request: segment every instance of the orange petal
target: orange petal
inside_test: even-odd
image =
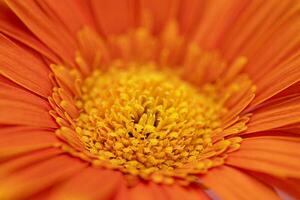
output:
[[[202,14],[200,23],[196,27],[195,39],[198,44],[205,48],[213,48],[219,45],[222,41],[223,37],[232,27],[234,23],[239,16],[241,12],[247,5],[249,1],[241,1],[237,0],[231,1],[222,0],[217,2],[213,1],[209,1],[205,2],[205,7]]]
[[[235,152],[231,153],[226,162],[231,165],[251,170],[265,173],[270,174],[277,176],[284,177],[295,177],[300,178],[300,162],[299,158],[300,156],[299,149],[300,145],[300,141],[292,138],[293,140],[289,139],[289,137],[285,137],[288,139],[282,139],[282,136],[271,136],[267,137],[262,138],[258,137],[244,138],[239,150]]]
[[[58,126],[57,125],[54,120],[46,110],[37,106],[29,104],[25,102],[10,100],[1,99],[0,102],[0,124],[15,125],[29,125],[37,127],[46,128],[55,128]]]
[[[108,1],[102,0],[92,0],[91,2],[94,15],[95,15],[97,24],[102,32],[107,35],[112,34],[117,34],[129,29],[135,25],[136,14],[135,1],[133,0],[112,0]]]
[[[75,149],[78,149],[76,150],[81,151],[85,149],[84,144],[82,140],[81,140],[79,136],[75,131],[76,130],[66,127],[62,126],[61,128],[56,130],[55,133],[60,139],[65,141]]]
[[[29,197],[29,196],[55,184],[62,181],[67,178],[77,173],[86,167],[86,163],[81,162],[77,159],[67,155],[60,155],[62,156],[57,156],[48,160],[31,166],[15,173],[0,180],[0,199],[16,199]]]
[[[49,59],[53,62],[58,62],[58,58],[54,55],[52,51],[45,46],[45,45],[35,38],[32,34],[13,13],[6,5],[1,5],[0,3],[0,32],[4,33],[4,34],[13,38],[30,47],[43,55]]]
[[[168,196],[166,192],[165,192],[163,187],[160,186],[163,186],[152,182],[149,183],[149,188],[152,192],[153,196],[154,194],[155,199],[162,199],[160,200],[168,199]]]
[[[167,199],[165,194],[164,194],[162,189],[157,187],[157,185],[153,184],[139,183],[139,184],[129,189],[130,197],[131,200],[141,200],[139,199],[148,200],[162,200]]]
[[[180,26],[181,32],[183,32],[188,37],[193,33],[195,32],[195,27],[198,27],[198,25],[201,20],[200,21],[202,14],[203,16],[203,11],[205,7],[204,1],[194,0],[191,0],[187,1],[182,1],[180,2],[180,6],[178,20]]]
[[[171,185],[173,186],[162,186],[164,190],[168,197],[168,199],[177,200],[187,199],[192,200],[209,200],[210,198],[199,188],[187,188],[176,185]]]
[[[248,128],[245,134],[262,131],[266,131],[300,122],[300,97],[294,97],[292,98],[287,100],[275,102],[269,105],[264,106],[261,108],[255,111],[254,112],[249,123],[247,124]]]
[[[177,14],[178,14],[179,5],[179,1],[177,0],[163,0],[165,1],[154,0],[150,1],[146,0],[141,0],[140,3],[141,9],[140,7],[141,13],[142,14],[150,14],[150,19],[144,19],[147,20],[151,20],[153,24],[154,27],[152,27],[154,32],[158,32],[162,30],[165,25],[171,20],[175,19]],[[152,23],[150,22],[141,22],[144,23]],[[141,16],[142,18],[145,16]]]
[[[230,98],[226,103],[229,110],[230,111],[225,114],[227,115],[222,116],[222,121],[223,124],[227,124],[233,120],[242,113],[247,106],[248,106],[255,97],[255,92],[253,88],[253,86],[250,81],[246,86],[239,91]]]
[[[280,131],[284,132],[284,134],[299,134],[300,132],[300,123],[296,123],[296,124],[289,125],[285,127],[279,128],[279,132]]]
[[[78,33],[77,35],[80,49],[79,49],[85,61],[90,68],[92,68],[88,70],[95,69],[96,67],[100,67],[103,62],[108,62],[109,58],[109,53],[104,40],[94,31],[88,27],[83,27]]]
[[[68,33],[66,27],[62,26],[59,20],[52,15],[52,16],[48,13],[44,12],[41,6],[38,2],[32,1],[27,1],[27,2],[15,0],[6,0],[7,4],[26,26],[42,41],[50,48],[61,58],[69,64],[74,64],[74,57],[76,46],[75,37]]]
[[[299,149],[300,145],[300,138],[298,137],[292,137],[272,136],[268,136],[262,137],[264,136],[260,137],[254,137],[244,138],[242,144],[241,150],[260,150],[274,152],[283,153],[296,156],[296,155],[300,156],[300,152],[296,150]]]
[[[221,199],[228,200],[236,199],[243,200],[251,200],[255,199],[260,200],[271,200],[280,199],[273,190],[259,181],[243,172],[233,168],[225,166],[215,168],[209,171],[205,176],[201,177],[203,184],[216,193]]]
[[[92,14],[86,7],[90,6],[88,1],[80,0],[79,1],[67,0],[62,1],[58,0],[39,0],[38,3],[39,4],[47,10],[51,10],[53,15],[53,18],[56,17],[62,22],[62,26],[65,26],[71,34],[76,34],[78,30],[82,28],[82,26],[87,25],[91,27],[94,27],[94,20]]]
[[[22,48],[4,36],[0,34],[0,74],[29,90],[35,93],[44,97],[48,97],[50,95],[52,87],[50,80],[48,77],[50,71],[43,61],[36,53],[29,49],[24,47]]]
[[[56,81],[57,81],[59,86],[64,89],[67,93],[71,95],[71,94],[76,95],[76,87],[75,85],[76,81],[76,77],[74,77],[69,69],[62,65],[58,65],[52,64],[50,66],[55,76]],[[54,95],[53,92],[52,95]]]
[[[46,148],[48,149],[43,149],[35,151],[29,153],[10,160],[5,162],[1,163],[0,170],[0,176],[2,177],[18,170],[20,170],[23,168],[50,158],[59,154],[63,152],[60,149],[56,148]]]
[[[36,131],[37,129],[37,127],[25,126],[18,126],[4,125],[0,125],[1,131],[0,135],[3,134],[8,134],[18,132],[25,132]]]
[[[299,179],[289,179],[279,178],[267,175],[268,174],[258,173],[257,173],[249,172],[258,179],[271,185],[274,187],[276,187],[285,192],[289,194],[296,199],[300,199],[300,193],[299,189],[300,181]]]
[[[283,90],[299,81],[299,70],[297,70],[299,65],[299,41],[300,43],[299,30],[300,25],[299,16],[299,5],[297,1],[289,0],[285,1],[252,1],[235,23],[235,25],[227,35],[225,41],[224,49],[225,57],[232,59],[239,55],[243,55],[248,58],[249,62],[244,71],[251,76],[257,86],[257,97],[253,103],[253,107],[260,104]]]
[[[30,196],[30,200],[47,200],[49,197],[51,190],[51,188],[48,188],[48,189],[41,191],[35,194]]]
[[[278,0],[272,1],[249,1],[248,5],[244,8],[236,20],[233,21],[232,25],[229,29],[223,40],[223,46],[225,54],[227,54],[227,57],[233,58],[239,55],[243,55],[247,57],[251,53],[257,53],[258,50],[263,51],[264,49],[264,54],[256,54],[263,58],[266,52],[265,43],[262,39],[275,42],[274,37],[281,37],[277,30],[282,30],[282,26],[285,24],[292,25],[284,22],[291,21],[288,17],[292,15],[292,11],[295,15],[297,11],[297,1],[282,1]],[[253,65],[249,68],[259,69],[259,67]],[[293,23],[298,19],[295,17]],[[270,60],[269,56],[266,60]],[[281,49],[275,49],[277,51]]]
[[[245,70],[257,84],[257,98],[253,101],[252,108],[265,101],[298,81],[300,76],[298,68],[299,64],[299,40],[300,42],[299,31],[300,23],[298,14],[299,8],[297,1],[289,0],[284,1],[252,1],[241,14],[241,16],[236,20],[235,25],[228,33],[224,39],[224,49],[225,57],[232,59],[239,55],[243,55],[248,58],[249,62]]]
[[[129,187],[127,187],[126,181],[123,177],[123,179],[120,184],[120,187],[117,192],[114,198],[112,199],[115,200],[128,200],[130,198],[129,195]]]
[[[19,131],[2,133],[2,131],[0,135],[0,160],[5,159],[20,154],[40,149],[42,149],[50,147],[57,146],[60,142],[57,138],[52,132],[48,131],[39,130],[23,131],[20,129]]]
[[[115,194],[119,186],[121,178],[120,173],[108,170],[98,169],[92,167],[88,167],[81,172],[76,175],[65,182],[59,185],[53,189],[49,199],[57,200],[76,199],[80,199],[85,200],[83,199],[96,200],[102,200],[111,199]]]
[[[292,161],[289,160],[289,162],[295,162],[293,163],[287,163],[289,164],[284,163],[282,164],[278,162],[285,162],[290,158],[288,157],[278,156],[279,161],[278,159],[275,163],[274,160],[268,160],[268,157],[273,156],[270,153],[266,155],[265,153],[264,155],[257,158],[255,157],[262,152],[260,151],[253,152],[246,151],[248,152],[241,152],[241,153],[249,155],[249,156],[232,155],[227,161],[228,164],[242,168],[271,174],[275,176],[284,177],[300,177],[299,168],[298,163],[296,167],[291,165],[297,162],[295,159]]]
[[[300,85],[300,81],[298,82],[297,83],[292,85],[286,89],[276,95],[269,100],[267,101],[278,99],[292,96],[296,96],[299,95],[300,97],[300,90],[299,92]]]
[[[2,99],[15,101],[19,101],[33,105],[47,111],[50,110],[50,106],[47,100],[44,99],[32,93],[17,86],[16,87],[5,83],[1,83],[1,79],[0,82],[0,98]]]
[[[269,72],[264,75],[264,77],[257,81],[256,80],[257,90],[257,95],[250,107],[250,109],[260,105],[263,101],[264,102],[279,93],[292,86],[298,82],[300,81],[300,73],[299,69],[300,61],[299,62],[300,55],[298,51],[298,55],[292,58],[290,58],[285,62],[274,67]],[[276,81],[279,80],[280,78],[280,81]]]
[[[291,60],[295,58],[299,61],[299,51],[296,50],[299,48],[300,37],[298,33],[299,33],[300,21],[294,16],[286,23],[282,23],[284,24],[276,28],[280,31],[270,34],[266,33],[262,34],[264,37],[268,37],[267,41],[263,41],[263,45],[258,50],[254,48],[257,44],[253,44],[253,47],[248,49],[249,53],[245,53],[245,55],[250,53],[251,50],[252,55],[247,55],[249,59],[249,63],[246,69],[247,73],[251,75],[255,81],[264,81],[267,74],[275,69],[280,69],[283,65],[287,65],[286,61]],[[299,10],[299,4],[297,9],[295,5],[295,10]],[[268,49],[271,48],[268,52],[264,49]],[[259,44],[261,42],[255,41]],[[278,7],[278,4],[275,5]]]

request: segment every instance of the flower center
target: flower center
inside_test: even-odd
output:
[[[62,141],[59,147],[72,155],[88,162],[94,167],[100,167],[121,171],[127,179],[129,184],[140,179],[153,181],[157,183],[169,184],[176,183],[183,185],[198,182],[200,174],[205,174],[210,168],[222,165],[230,152],[238,150],[242,140],[237,134],[248,129],[246,125],[252,115],[240,113],[254,98],[255,88],[247,75],[241,73],[247,59],[243,57],[238,57],[230,63],[222,59],[217,52],[208,52],[201,50],[195,43],[190,43],[180,36],[175,23],[170,23],[160,35],[153,36],[146,26],[117,36],[102,38],[88,28],[81,30],[78,37],[79,49],[76,53],[76,68],[62,65],[50,65],[53,72],[50,76],[55,86],[52,94],[48,99],[52,109],[50,113],[54,118],[59,126],[55,133]]]
[[[146,177],[156,172],[167,172],[177,169],[185,169],[192,163],[198,162],[206,149],[212,146],[212,137],[215,130],[220,127],[219,115],[223,111],[222,104],[217,101],[216,94],[211,86],[205,89],[195,88],[167,71],[156,71],[151,64],[139,65],[133,64],[130,68],[124,70],[111,67],[109,71],[103,72],[96,70],[85,80],[81,87],[82,95],[75,105],[82,111],[75,121],[76,125],[75,129],[90,156],[99,162],[106,162],[112,167],[120,169],[125,172]],[[195,170],[204,168],[200,162],[200,166],[194,165]]]

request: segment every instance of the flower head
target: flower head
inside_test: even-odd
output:
[[[282,191],[295,198],[300,198],[300,190],[296,187],[300,184],[299,137],[300,109],[299,83],[300,79],[299,38],[300,17],[298,1],[179,1],[150,1],[120,0],[29,1],[5,0],[0,3],[0,163],[0,199],[152,199],[208,199],[216,197],[223,199],[280,199]]]

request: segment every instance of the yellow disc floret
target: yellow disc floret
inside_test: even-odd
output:
[[[76,130],[88,151],[96,160],[107,161],[113,166],[131,174],[146,176],[159,171],[166,172],[182,168],[198,160],[203,151],[212,145],[212,132],[219,127],[219,116],[222,106],[216,101],[215,96],[196,88],[181,80],[169,72],[155,70],[150,64],[128,68],[124,70],[111,67],[110,71],[103,72],[96,70],[85,80],[82,86],[82,96],[77,102],[77,107],[82,111],[76,121]]]

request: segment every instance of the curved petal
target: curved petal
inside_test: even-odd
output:
[[[21,170],[26,167],[30,166],[39,162],[49,159],[62,153],[63,151],[57,148],[45,148],[47,149],[42,149],[25,154],[1,163],[0,168],[0,177],[6,176],[9,174],[14,173],[19,170]]]
[[[177,200],[185,199],[194,200],[206,200],[211,199],[199,188],[187,187],[187,188],[176,185],[172,185],[174,186],[162,186],[164,190],[168,197],[168,199]]]
[[[21,47],[21,46],[13,42],[5,36],[0,35],[0,74],[29,90],[43,97],[47,98],[51,93],[52,89],[52,85],[48,77],[50,70],[45,64],[40,56],[35,52],[25,47]]]
[[[55,184],[80,171],[86,167],[86,163],[84,163],[75,158],[71,157],[67,155],[60,155],[62,156],[57,156],[48,160],[34,165],[30,167],[17,172],[0,180],[0,199],[19,199],[20,197],[25,198],[29,196]]]
[[[280,199],[272,189],[250,176],[243,172],[233,168],[225,166],[223,166],[211,170],[205,175],[201,179],[204,185],[210,189],[217,193],[218,197],[225,200],[239,199],[242,200],[254,200],[252,199],[261,200],[271,200]]]
[[[23,130],[21,129],[18,131],[2,133],[0,135],[0,160],[1,160],[13,157],[17,155],[23,154],[29,152],[41,149],[58,146],[60,142],[53,132],[41,130]]]
[[[55,54],[36,38],[33,35],[24,25],[13,13],[5,4],[0,4],[0,32],[10,37],[15,39],[20,42],[35,50],[43,55],[53,62],[60,62]]]
[[[257,132],[270,130],[282,127],[300,122],[300,96],[295,96],[297,97],[292,97],[289,99],[284,99],[276,101],[273,102],[261,107],[261,108],[254,111],[249,123],[246,125],[248,126],[247,131],[242,134],[247,134]]]
[[[251,1],[225,1],[207,1],[204,5],[203,11],[198,28],[195,34],[195,41],[202,47],[208,49],[219,49],[228,60],[233,60],[240,56],[244,56],[248,58],[248,63],[244,70],[253,79],[257,86],[257,97],[252,104],[252,108],[261,103],[294,84],[300,80],[300,76],[298,68],[299,64],[299,50],[300,44],[299,29],[300,25],[299,14],[299,1],[291,0],[282,1],[278,0],[270,1],[257,0]]]
[[[38,96],[34,94],[29,91],[25,90],[21,88],[16,85],[14,86],[10,84],[6,83],[3,83],[0,79],[0,98],[3,99],[14,101],[18,101],[33,105],[46,111],[50,110],[50,106],[47,100]]]
[[[147,25],[151,25],[154,32],[155,33],[156,33],[160,32],[167,23],[171,20],[177,19],[176,18],[178,14],[179,5],[180,5],[178,0],[163,0],[165,1],[154,0],[150,1],[146,0],[141,0],[140,3],[140,9],[142,13],[140,13],[141,17],[141,23],[152,23],[150,24],[144,24]],[[150,16],[142,16],[142,14],[147,14]],[[145,21],[142,20],[147,20]]]
[[[121,178],[121,175],[117,172],[109,170],[97,169],[93,167],[88,167],[81,172],[77,174],[63,183],[54,187],[50,195],[49,199],[57,200],[74,199],[102,200],[111,199],[115,195],[116,191],[119,187]]]
[[[115,200],[128,200],[129,198],[129,187],[128,189],[126,181],[127,180],[123,179],[120,184],[120,187],[117,192],[114,198],[112,199]]]
[[[251,171],[248,171],[248,173],[255,177],[259,180],[273,186],[275,188],[277,188],[285,193],[290,195],[296,199],[300,199],[300,193],[299,189],[300,179],[281,178],[272,176],[264,173],[260,173]]]
[[[213,0],[209,1],[205,1],[202,15],[200,21],[195,28],[194,40],[203,48],[212,49],[217,48],[223,40],[223,37],[226,36],[228,31],[232,29],[232,26],[234,26],[234,22],[238,19],[246,6],[248,6],[249,2],[248,0],[241,1],[237,0],[228,1],[226,0]]]
[[[200,24],[200,19],[202,18],[205,7],[205,1],[194,0],[191,0],[187,1],[180,1],[178,17],[179,26],[182,33],[188,37],[192,35],[196,30],[195,31],[195,27],[198,27],[199,22]]]
[[[140,183],[132,188],[133,189],[129,189],[129,193],[130,197],[131,200],[137,200],[141,199],[150,200],[162,200],[169,199],[169,198],[165,192],[163,187],[160,185],[154,184],[156,183]]]
[[[74,37],[78,31],[84,26],[88,26],[94,28],[95,28],[95,23],[90,8],[89,10],[90,5],[90,1],[82,0],[63,0],[65,1],[57,0],[37,0],[38,4],[45,10],[50,14],[52,19],[58,18],[62,24],[60,25],[66,28]]]
[[[136,14],[137,10],[136,9],[136,1],[134,0],[112,0],[108,1],[102,0],[92,0],[91,3],[94,15],[95,15],[96,21],[101,32],[106,35],[113,34],[117,34],[134,27],[136,25],[136,21],[135,21],[137,17]]]
[[[257,90],[256,97],[249,107],[249,109],[254,109],[258,106],[281,92],[284,92],[295,85],[298,86],[300,79],[300,72],[299,68],[300,62],[300,51],[293,53],[297,55],[291,57],[282,63],[272,67],[272,70],[265,74],[263,78],[259,79],[258,75],[254,76],[258,79],[256,82]],[[260,68],[265,69],[266,67]],[[299,42],[300,44],[300,39]]]
[[[73,36],[68,32],[67,28],[63,26],[59,20],[52,15],[46,12],[42,9],[42,5],[39,4],[39,2],[31,0],[27,1],[10,0],[6,0],[7,4],[20,19],[32,32],[61,58],[69,64],[73,64],[75,55],[76,45],[75,35]]]
[[[56,122],[55,121],[48,112],[42,108],[40,108],[31,104],[19,101],[11,100],[0,99],[0,124],[13,125],[26,125],[44,128],[56,128],[57,126]]]
[[[274,175],[274,176],[296,178],[300,178],[300,161],[299,159],[300,155],[299,151],[300,145],[300,139],[294,137],[271,136],[267,137],[252,137],[243,139],[243,141],[239,150],[231,153],[226,162],[228,164],[242,168]]]
[[[227,59],[231,60],[241,55],[247,57],[249,61],[244,71],[252,78],[257,86],[257,98],[253,101],[253,106],[263,102],[292,85],[298,82],[300,77],[298,68],[299,64],[299,54],[300,40],[299,33],[300,29],[299,10],[299,2],[294,0],[279,1],[281,0],[268,1],[256,0],[251,2],[234,22],[226,34],[222,41],[221,48]]]

